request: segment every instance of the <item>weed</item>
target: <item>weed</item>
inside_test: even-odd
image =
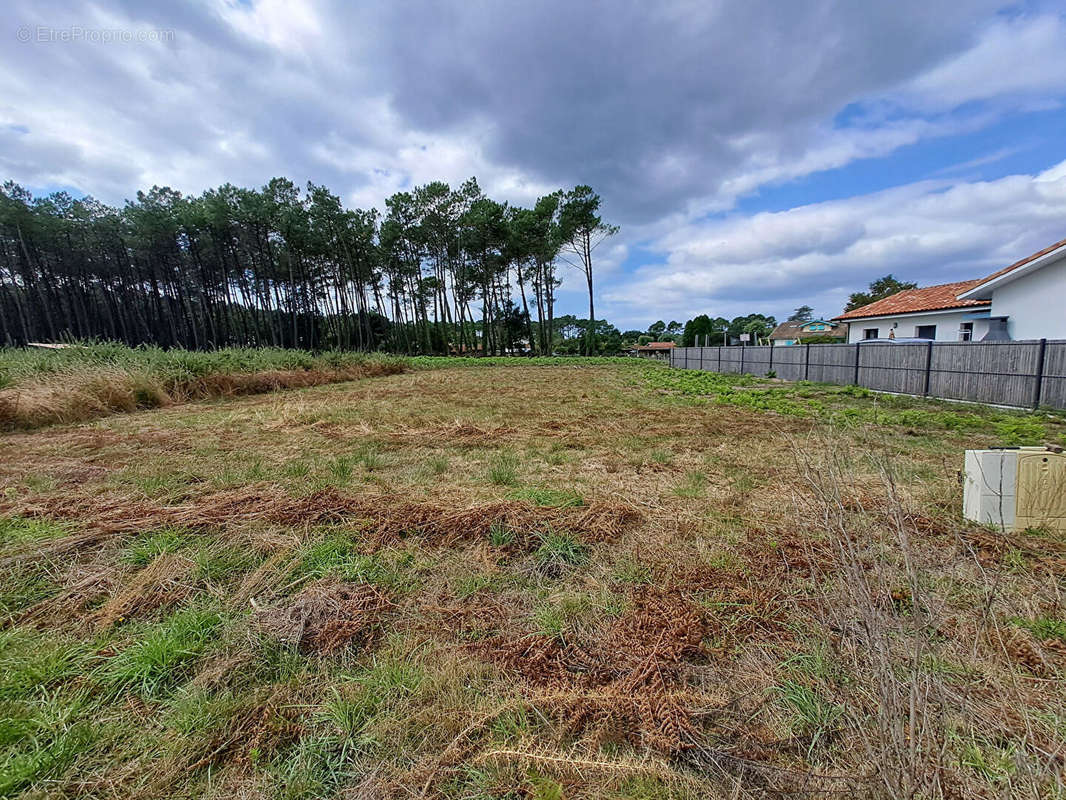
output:
[[[519,483],[518,472],[518,459],[514,453],[506,452],[499,452],[491,459],[487,475],[489,482],[495,485],[504,486],[515,486]]]
[[[436,476],[444,475],[448,471],[450,463],[448,457],[441,455],[437,455],[427,458],[423,465],[425,470],[429,475]]]
[[[489,542],[494,547],[505,547],[514,543],[516,539],[515,532],[504,523],[500,522],[494,522],[490,524],[489,533]]]
[[[192,556],[196,566],[193,575],[196,580],[216,582],[251,568],[259,561],[258,555],[248,549],[222,545],[212,545],[199,550]]]
[[[649,454],[649,458],[653,463],[664,466],[672,464],[674,459],[673,455],[668,451],[661,449],[654,449]]]
[[[329,472],[336,484],[342,486],[349,483],[353,474],[353,466],[356,461],[356,459],[349,455],[340,455],[329,464]]]
[[[90,646],[86,643],[30,632],[16,628],[0,632],[0,700],[16,698],[48,689],[86,671],[94,660]]]
[[[680,497],[695,499],[703,496],[705,492],[708,480],[706,474],[701,472],[691,472],[687,474],[683,483],[673,489],[674,494]]]
[[[384,458],[375,446],[368,445],[361,449],[358,455],[358,459],[367,472],[372,472],[379,471],[385,466],[386,462]]]
[[[189,544],[189,535],[179,529],[165,528],[160,530],[145,534],[139,537],[124,550],[123,560],[128,563],[139,566],[145,566],[162,554],[178,552]]]
[[[653,577],[652,570],[647,566],[638,562],[634,557],[627,557],[619,562],[616,566],[613,575],[614,580],[619,582],[637,585],[646,584],[651,582]]]
[[[1031,632],[1035,638],[1042,641],[1057,639],[1066,643],[1066,620],[1044,615],[1033,619],[1014,618],[1010,621],[1015,625]]]
[[[534,553],[537,563],[542,567],[558,567],[563,565],[570,566],[582,564],[588,559],[589,551],[588,547],[580,542],[569,533],[549,530],[538,535],[539,545]]]
[[[558,490],[547,488],[526,488],[511,493],[509,497],[513,499],[527,500],[538,506],[555,508],[578,507],[584,505],[584,500],[580,494],[572,490]]]
[[[826,701],[808,687],[787,680],[776,688],[783,704],[793,713],[793,726],[796,731],[809,737],[808,757],[810,757],[824,740],[836,730],[836,724],[844,713],[844,708]]]
[[[491,575],[477,574],[462,577],[456,583],[455,590],[455,594],[458,599],[465,599],[485,589],[491,588],[496,585],[496,578]]]
[[[158,625],[149,628],[104,667],[104,679],[117,689],[131,688],[146,696],[153,696],[177,683],[185,674],[190,664],[200,656],[223,622],[222,615],[210,608],[190,607],[178,612]]]
[[[17,517],[0,518],[0,546],[9,547],[61,537],[69,534],[69,527],[59,523],[42,519]]]
[[[281,472],[285,477],[295,479],[307,477],[311,471],[311,464],[305,460],[299,459],[286,462]]]
[[[330,577],[350,582],[371,583],[398,593],[411,592],[418,584],[416,559],[413,551],[400,549],[386,549],[370,554],[364,554],[357,551],[356,544],[346,533],[335,533],[312,545],[306,553],[300,568],[301,572],[317,578]]]
[[[6,615],[13,615],[43,600],[57,591],[58,586],[50,576],[36,565],[14,566],[6,571],[0,581],[0,624],[4,623],[2,617]]]

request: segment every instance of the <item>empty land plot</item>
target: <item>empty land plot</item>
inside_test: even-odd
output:
[[[962,521],[957,476],[963,448],[1000,443],[1062,443],[1062,418],[945,405],[818,386],[769,384],[634,365],[441,367],[258,396],[174,406],[0,438],[0,797],[184,797],[701,798],[717,796],[1062,797],[1066,728],[1066,543],[1042,530],[1004,536]]]

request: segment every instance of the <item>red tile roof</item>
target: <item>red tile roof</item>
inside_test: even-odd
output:
[[[1066,239],[1063,239],[1006,267],[986,277],[975,282],[971,289],[989,282],[1042,257],[1066,245]]]
[[[971,280],[902,291],[882,299],[839,315],[833,320],[841,320],[971,307],[985,307],[991,303],[987,300],[959,300],[956,296],[977,286],[983,280]]]
[[[676,347],[676,342],[650,342],[650,343],[636,347],[637,350],[657,350],[668,349]]]

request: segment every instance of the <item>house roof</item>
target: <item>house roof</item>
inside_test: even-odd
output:
[[[805,331],[801,330],[806,326],[816,323],[822,323],[830,326],[830,331],[840,326],[831,321],[819,319],[814,319],[805,321],[787,321],[780,324],[771,332],[770,339],[787,339],[796,338]]]
[[[632,349],[638,350],[662,350],[676,347],[676,342],[651,342],[645,345],[639,345]]]
[[[1066,239],[1063,239],[975,282],[973,286],[959,293],[966,295],[968,299],[988,299],[991,295],[992,284],[998,285],[1014,279],[1029,270],[1025,268],[1038,268],[1037,262],[1058,250],[1066,248]]]
[[[976,287],[982,281],[978,280],[971,280],[902,291],[864,306],[851,310],[833,318],[835,320],[845,320],[906,314],[930,311],[989,306],[989,301],[980,299],[959,299],[958,296]]]

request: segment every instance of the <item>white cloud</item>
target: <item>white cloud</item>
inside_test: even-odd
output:
[[[888,272],[924,285],[980,277],[1066,236],[1066,161],[1038,175],[1014,175],[991,181],[963,182],[928,181],[863,196],[721,221],[688,224],[652,243],[654,249],[666,255],[659,263],[643,267],[625,281],[618,281],[605,292],[606,306],[618,319],[635,322],[671,314],[692,316],[701,312],[730,317],[751,312],[780,314],[802,304],[811,304],[823,315],[839,314],[847,295]]]
[[[1012,105],[1037,99],[1043,104],[1048,104],[1047,95],[1066,91],[1066,19],[1049,14],[1033,17],[1021,17],[998,21],[984,30],[975,46],[949,59],[935,68],[919,76],[902,92],[903,98],[926,108],[948,109],[976,100],[1009,99]]]

